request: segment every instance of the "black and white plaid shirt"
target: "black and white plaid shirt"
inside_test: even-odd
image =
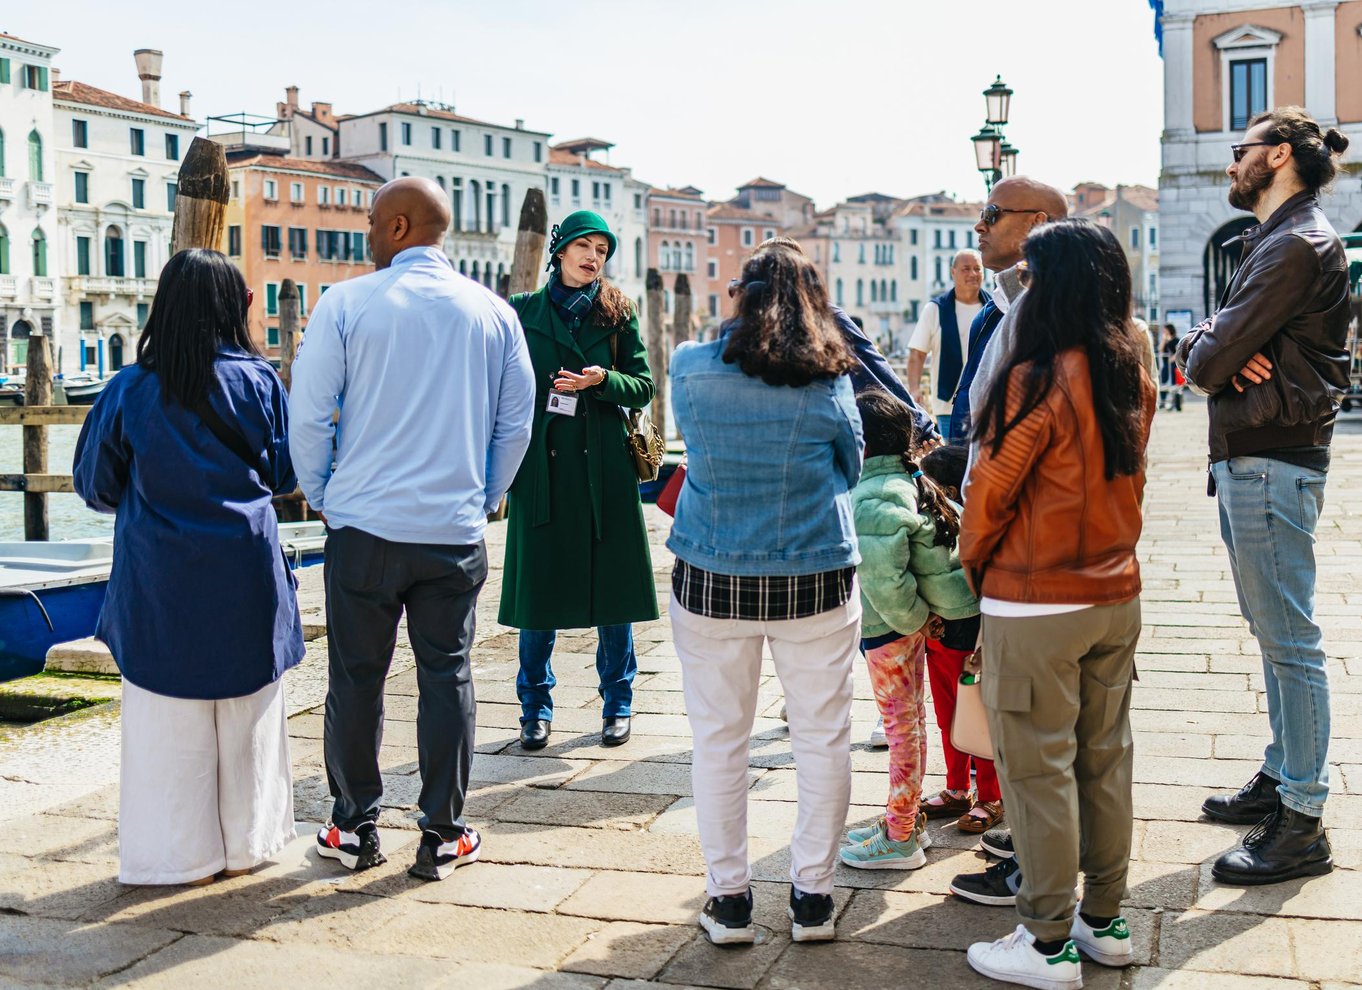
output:
[[[807,618],[845,605],[853,594],[855,567],[806,575],[788,576],[755,575],[743,576],[723,575],[692,566],[678,559],[672,572],[672,589],[678,603],[689,612],[711,618],[756,621],[774,621]]]

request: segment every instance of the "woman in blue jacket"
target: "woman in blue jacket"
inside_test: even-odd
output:
[[[768,645],[785,692],[799,794],[798,820],[791,842],[791,936],[798,941],[832,939],[834,932],[831,886],[850,795],[850,716],[853,658],[857,656],[861,607],[853,582],[858,556],[849,495],[861,469],[861,425],[847,373],[855,365],[815,267],[795,244],[767,243],[746,262],[736,293],[736,313],[715,342],[682,346],[671,361],[674,412],[688,450],[688,469],[668,546],[676,556],[669,609],[694,743],[693,785],[709,898],[699,922],[716,945],[754,941],[747,841],[748,742],[755,713],[764,645]]]
[[[138,363],[117,375],[95,403],[82,430],[75,454],[74,487],[92,509],[117,514],[113,566],[96,634],[108,644],[124,678],[119,828],[121,881],[130,884],[207,883],[220,873],[240,875],[269,858],[294,837],[291,773],[281,676],[302,658],[303,646],[293,578],[281,551],[271,497],[296,487],[286,439],[287,407],[284,386],[250,341],[246,315],[251,296],[239,271],[219,252],[193,249],[176,254],[163,269],[148,322],[138,345]]]

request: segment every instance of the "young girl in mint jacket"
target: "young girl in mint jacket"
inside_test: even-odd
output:
[[[859,482],[851,493],[855,527],[862,560],[857,568],[863,612],[862,635],[874,695],[883,720],[890,753],[890,788],[884,817],[868,828],[851,831],[841,861],[854,868],[911,870],[925,865],[925,816],[919,813],[926,752],[924,652],[927,639],[941,637],[945,623],[976,617],[980,608],[966,581],[957,554],[958,513],[940,489],[923,474],[909,454],[916,447],[911,410],[898,399],[877,390],[856,397],[865,437],[865,460]]]

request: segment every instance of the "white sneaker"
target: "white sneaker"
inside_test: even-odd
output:
[[[981,942],[972,944],[967,951],[967,960],[971,968],[983,975],[996,980],[1044,990],[1081,990],[1083,984],[1080,958],[1073,941],[1066,942],[1063,951],[1052,957],[1044,956],[1034,948],[1035,939],[1024,925],[1018,925],[1015,931],[1008,936],[991,943]]]
[[[1103,929],[1095,930],[1076,911],[1071,931],[1071,938],[1082,954],[1102,965],[1112,967],[1125,967],[1133,964],[1133,945],[1126,919],[1119,916]]]
[[[870,734],[868,744],[871,749],[882,749],[888,747],[888,743],[884,728],[884,721],[882,716],[879,716]]]

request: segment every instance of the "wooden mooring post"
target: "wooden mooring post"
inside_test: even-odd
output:
[[[646,316],[645,339],[649,366],[655,386],[655,394],[651,411],[652,421],[662,436],[666,437],[666,333],[663,281],[657,269],[648,268],[645,282],[647,312]]]
[[[299,294],[294,280],[286,278],[282,280],[279,292],[280,321],[279,332],[280,365],[279,374],[286,390],[291,390],[291,367],[296,354],[297,340],[301,316],[299,302]]]
[[[226,209],[230,196],[230,185],[224,147],[217,143],[197,136],[190,145],[178,174],[172,234],[171,254],[190,248],[220,249],[225,227]]]
[[[53,397],[50,343],[40,321],[31,332],[28,344],[25,402],[27,407],[50,406]],[[23,425],[23,471],[25,475],[46,475],[48,471],[48,447],[47,426],[39,424]],[[47,492],[28,490],[26,485],[24,497],[24,517],[25,539],[32,541],[48,541],[49,535]]]
[[[532,187],[526,191],[520,214],[513,260],[506,297],[519,293],[536,291],[543,260],[547,232],[547,211],[543,189]]]

